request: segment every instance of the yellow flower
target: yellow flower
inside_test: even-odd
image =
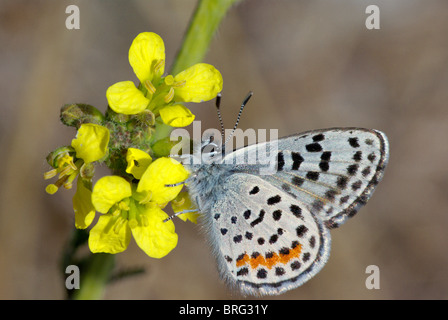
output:
[[[188,178],[189,172],[177,161],[170,158],[163,157],[152,162],[142,176],[138,184],[137,191],[138,193],[146,195],[142,202],[149,201],[154,202],[159,205],[166,205],[169,201],[173,200],[182,189],[182,185],[173,187],[171,186],[167,187],[166,185],[179,183],[184,181]]]
[[[76,137],[76,139],[73,139],[71,145],[75,149],[76,153],[76,157],[83,159],[85,163],[93,162],[99,160],[106,155],[110,136],[109,130],[105,127],[95,124],[89,123],[87,124],[82,124],[78,130]]]
[[[174,101],[192,102],[196,102],[196,103],[210,100],[216,97],[216,96],[222,89],[222,77],[218,70],[211,65],[204,63],[199,63],[181,72],[174,77],[174,83],[184,83],[184,85],[179,85],[174,91]]]
[[[139,89],[130,81],[119,82],[108,88],[106,95],[109,105],[115,112],[126,114],[136,114],[148,108],[157,114],[174,102],[199,102],[211,100],[222,90],[222,77],[219,71],[211,65],[203,63],[196,64],[181,72],[175,76],[169,75],[162,77],[165,69],[165,49],[163,40],[157,34],[150,32],[145,32],[139,34],[133,41],[129,51],[129,61],[140,83]],[[186,112],[184,108],[177,107],[166,113],[162,120],[177,126],[189,125],[194,118],[190,112]]]
[[[88,241],[89,247],[92,253],[99,253],[101,252],[115,254],[126,250],[130,242],[131,236],[131,232],[126,219],[119,217],[117,217],[111,214],[106,214],[99,217],[97,224],[92,228],[89,234],[89,239]]]
[[[47,180],[52,178],[59,174],[58,180],[53,184],[49,184],[46,188],[46,192],[50,194],[55,194],[62,185],[66,189],[71,189],[73,181],[76,178],[83,163],[84,162],[80,159],[75,162],[74,155],[74,149],[69,147],[63,147],[57,149],[48,156],[49,163],[54,169],[44,173],[44,179]]]
[[[91,229],[89,237],[89,247],[92,252],[103,252],[115,254],[124,251],[128,246],[132,235],[140,248],[149,256],[155,258],[159,258],[163,257],[176,247],[178,238],[172,221],[163,222],[169,216],[156,205],[152,203],[141,204],[137,199],[139,198],[133,191],[133,186],[122,177],[114,176],[106,176],[97,181],[92,192],[92,202],[96,210],[104,214],[99,218],[98,223]]]
[[[152,82],[159,79],[163,75],[165,66],[164,59],[165,61],[165,49],[163,39],[158,35],[151,32],[142,32],[134,39],[129,51],[129,61],[138,79],[143,83],[147,80]]]
[[[196,212],[189,212],[177,215],[180,219],[184,221],[189,220],[194,223],[197,223],[197,220],[199,216],[197,209],[192,203],[190,198],[188,194],[188,192],[180,192],[178,195],[171,203],[172,208],[175,213],[186,211],[195,210]]]
[[[168,218],[168,215],[161,209],[157,206],[152,207],[150,206],[138,206],[138,208],[146,210],[146,212],[141,212],[139,215],[147,217],[144,223],[136,225],[132,230],[132,233],[137,244],[149,256],[156,258],[161,258],[165,256],[173,249],[177,246],[178,236],[175,232],[174,223],[168,223],[171,221],[164,222],[164,220]]]
[[[195,117],[188,108],[180,104],[173,104],[175,105],[166,106],[160,110],[160,115],[164,123],[173,127],[184,127],[190,125],[194,121]]]
[[[119,203],[124,199],[129,198],[132,194],[131,184],[123,178],[118,176],[105,176],[98,180],[94,187],[92,194],[92,202],[96,210],[102,213],[107,213],[115,204]]]
[[[48,185],[45,191],[50,194],[55,194],[62,185],[67,189],[71,189],[74,180],[83,168],[87,170],[89,165],[93,162],[102,159],[107,153],[110,134],[107,128],[96,124],[88,123],[80,126],[77,133],[76,138],[72,140],[71,147],[63,147],[57,149],[49,155],[47,159],[50,165],[54,168],[44,174],[44,179],[50,179],[59,174],[59,177],[56,183]],[[90,180],[90,177],[84,180]],[[81,174],[84,179],[86,177]]]
[[[75,214],[75,227],[79,229],[84,229],[90,226],[95,216],[95,208],[92,203],[91,198],[92,190],[91,192],[91,183],[86,181],[83,179],[77,179],[77,190],[73,198],[73,206]],[[89,186],[86,186],[85,183],[90,184]]]
[[[132,81],[123,81],[115,84],[109,87],[106,92],[106,96],[108,100],[110,106],[115,112],[130,115],[139,113],[145,110],[148,105],[150,101],[142,92],[137,89]]]
[[[172,221],[165,221],[169,216],[160,208],[176,197],[182,186],[172,187],[166,187],[167,184],[182,182],[188,177],[188,173],[179,162],[168,158],[160,158],[152,162],[151,156],[138,149],[129,148],[126,156],[128,163],[127,172],[132,174],[135,178],[140,180],[137,187],[120,176],[107,176],[98,180],[94,187],[91,195],[92,203],[95,209],[103,214],[90,232],[89,241],[90,251],[95,252],[118,253],[124,251],[128,246],[132,235],[140,248],[149,256],[156,258],[160,258],[168,254],[177,244],[178,238]]]
[[[152,159],[150,155],[143,151],[135,148],[128,148],[126,158],[128,165],[125,172],[132,174],[136,179],[140,179],[143,174],[152,161]]]

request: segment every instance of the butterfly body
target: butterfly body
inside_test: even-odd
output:
[[[235,287],[245,294],[262,295],[280,294],[303,284],[320,271],[329,258],[331,240],[330,229],[339,226],[352,216],[366,203],[382,176],[388,159],[388,144],[386,136],[379,131],[356,128],[333,128],[322,130],[316,130],[242,148],[222,157],[216,152],[206,153],[206,163],[197,160],[194,165],[191,157],[186,165],[192,174],[187,185],[191,198],[201,213],[206,232],[218,265],[219,272],[229,285]],[[263,153],[269,153],[271,162],[262,164],[250,160],[260,160]],[[200,148],[213,144],[207,140]],[[276,169],[271,171],[265,170],[267,166]]]

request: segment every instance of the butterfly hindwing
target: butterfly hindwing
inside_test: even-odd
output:
[[[314,214],[324,221],[328,227],[336,227],[343,223],[349,217],[353,216],[366,202],[370,197],[374,189],[383,176],[385,166],[388,160],[388,144],[386,136],[379,131],[357,128],[336,128],[311,131],[270,142],[250,146],[238,150],[228,155],[224,160],[235,159],[244,155],[248,159],[254,159],[267,152],[272,152],[271,158],[275,163],[276,171],[272,174],[261,174],[260,177],[268,182],[273,186],[285,192],[302,203]],[[238,171],[256,174],[260,173],[260,166],[243,164],[236,167]]]
[[[212,208],[212,212],[205,216],[212,241],[213,248],[217,257],[221,274],[229,283],[238,286],[244,293],[259,294],[277,294],[298,286],[305,282],[318,272],[324,265],[328,258],[330,247],[330,235],[328,229],[303,206],[287,193],[272,187],[268,182],[254,175],[237,173],[230,176],[222,187],[223,194]]]

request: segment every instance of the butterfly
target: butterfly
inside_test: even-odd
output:
[[[389,156],[388,139],[381,131],[359,128],[332,128],[304,132],[276,140],[247,146],[225,154],[225,146],[216,143],[211,136],[200,143],[201,159],[195,163],[193,155],[183,164],[192,173],[186,184],[191,198],[202,215],[203,223],[221,276],[229,285],[248,295],[277,295],[304,284],[321,270],[329,258],[331,242],[330,229],[338,227],[365,205],[383,176]],[[267,174],[261,170],[264,165],[256,163],[246,163],[240,159],[257,159],[266,152],[270,154],[275,170]],[[243,108],[251,93],[242,104],[237,123]]]

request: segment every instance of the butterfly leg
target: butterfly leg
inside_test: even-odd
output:
[[[189,182],[194,177],[190,177],[188,178],[184,181],[179,182],[174,184],[165,184],[165,187],[176,187],[182,185],[183,185]]]
[[[199,211],[196,209],[192,209],[194,210],[185,210],[178,212],[164,220],[162,221],[165,222],[172,220],[175,217],[181,214],[195,212]]]

